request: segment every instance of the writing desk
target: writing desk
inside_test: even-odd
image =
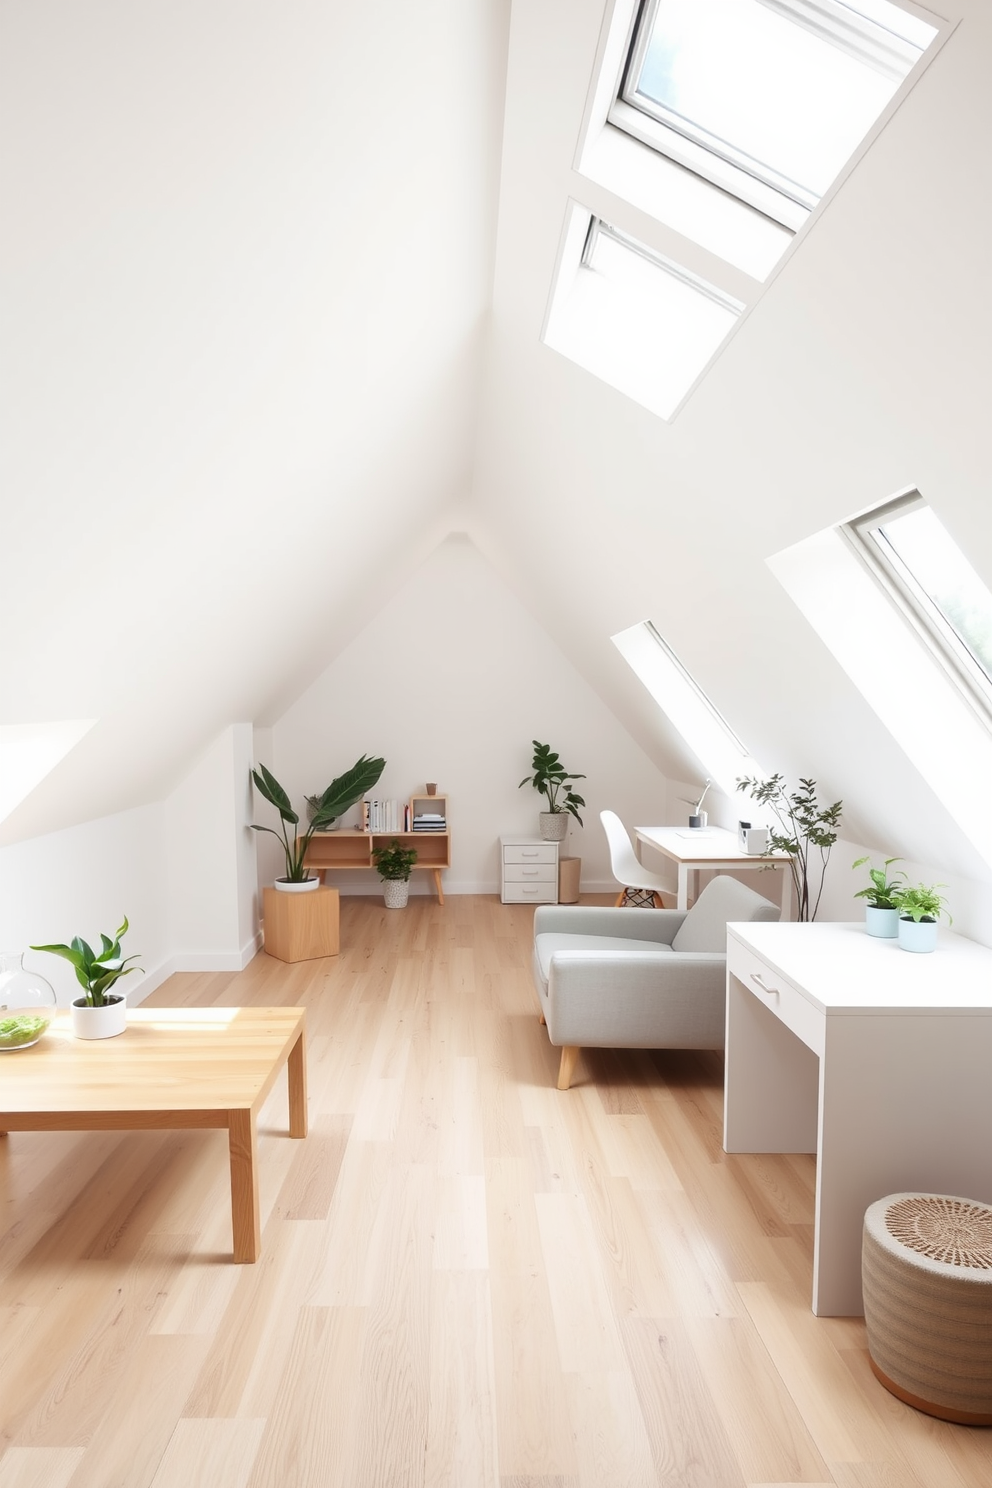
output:
[[[864,1213],[869,1204],[894,1192],[938,1192],[992,1203],[992,951],[943,929],[933,955],[903,952],[895,941],[868,937],[862,924],[730,923],[728,933],[724,1146],[727,1152],[813,1152],[817,1154],[812,1308],[819,1315],[861,1315],[861,1243]]]
[[[635,829],[637,842],[652,847],[677,864],[678,871],[676,908],[683,910],[688,908],[689,874],[699,869],[773,869],[781,872],[781,888],[782,920],[788,919],[791,913],[791,896],[792,878],[788,853],[770,853],[762,855],[747,854],[741,850],[736,833],[718,827],[698,829],[667,827],[639,827]]]

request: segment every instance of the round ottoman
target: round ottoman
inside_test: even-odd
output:
[[[871,1366],[876,1376],[894,1395],[922,1411],[960,1424],[992,1425],[992,1207],[960,1197],[903,1192],[872,1203],[865,1215],[862,1260],[864,1307]]]

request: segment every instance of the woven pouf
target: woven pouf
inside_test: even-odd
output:
[[[878,1379],[893,1394],[921,1411],[961,1424],[992,1425],[992,1207],[968,1199],[934,1194],[905,1193],[888,1196],[869,1206],[865,1216],[862,1259],[864,1307],[871,1366]]]

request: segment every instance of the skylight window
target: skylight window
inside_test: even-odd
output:
[[[821,198],[936,35],[937,28],[885,0],[856,0],[851,6],[836,0],[641,0],[611,122],[785,224],[797,229]]]
[[[735,794],[737,778],[756,775],[764,779],[764,773],[727,722],[650,621],[643,621],[613,636],[612,641],[713,780],[729,795]]]
[[[928,504],[916,492],[880,507],[847,524],[845,529],[875,573],[943,665],[962,686],[992,725],[992,594]]]
[[[597,218],[575,208],[567,231],[562,264],[544,338],[547,344],[662,417],[670,418],[735,324],[744,305]]]

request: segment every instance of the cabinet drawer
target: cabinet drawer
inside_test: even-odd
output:
[[[823,1053],[825,1015],[798,990],[789,980],[754,953],[730,937],[728,941],[728,972],[765,1006],[809,1048],[819,1056]]]
[[[557,903],[557,883],[553,877],[550,881],[522,882],[503,882],[501,897],[503,903],[533,902],[538,903]]]
[[[555,865],[557,861],[557,844],[550,843],[546,844],[503,844],[503,864],[543,863]]]
[[[504,882],[511,883],[541,881],[555,882],[557,877],[557,867],[554,862],[548,863],[541,862],[537,863],[511,863],[505,864],[503,874]]]

